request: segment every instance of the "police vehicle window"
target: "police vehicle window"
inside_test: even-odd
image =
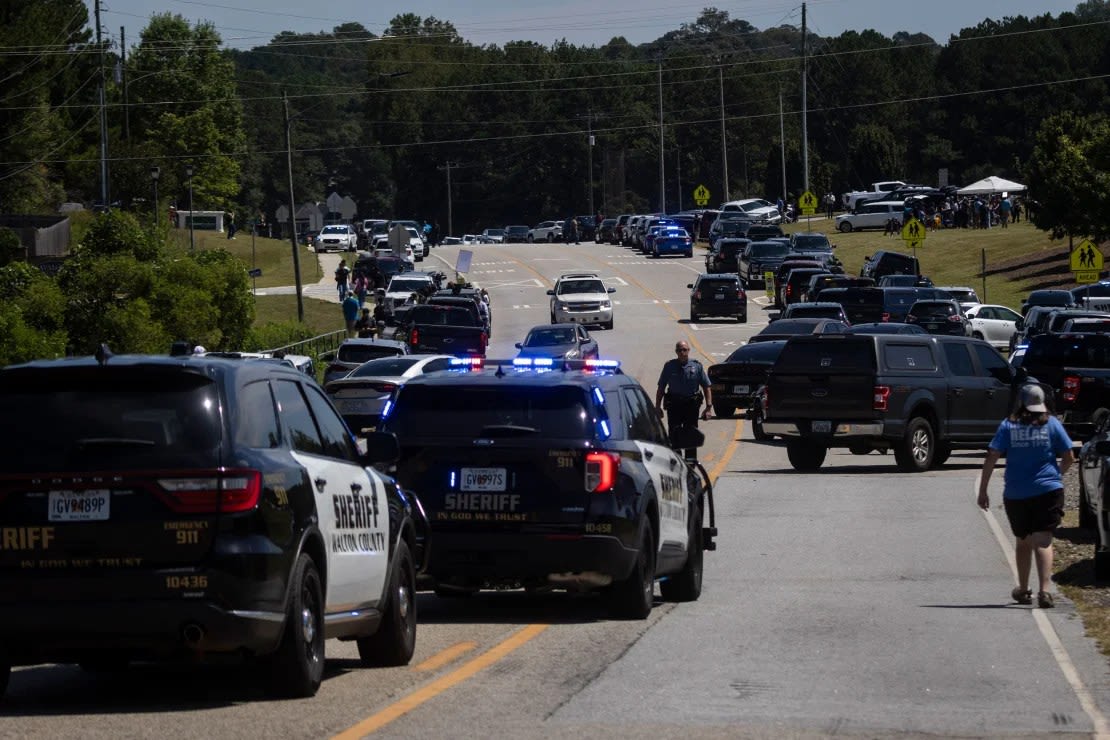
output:
[[[438,359],[428,361],[422,368],[422,373],[426,374],[429,373],[448,369],[450,366],[451,358],[440,358]]]
[[[308,399],[309,405],[316,420],[324,448],[324,454],[334,458],[352,461],[357,460],[358,454],[347,428],[337,413],[328,402],[320,389],[314,386],[306,385],[304,389]]]
[[[294,448],[299,451],[319,455],[324,454],[324,447],[306,402],[301,393],[298,383],[287,380],[277,380],[274,385],[274,390],[279,406],[279,414]]]
[[[649,409],[645,408],[644,401],[636,392],[634,388],[621,388],[621,394],[625,403],[628,434],[629,438],[641,441],[649,441],[654,442],[655,433],[649,417]],[[650,413],[654,414],[653,408]]]
[[[340,346],[337,353],[337,360],[341,362],[360,363],[383,356],[394,356],[400,354],[403,350],[391,345],[376,345],[348,343]]]
[[[1009,366],[1006,360],[996,351],[992,348],[984,345],[975,345],[975,351],[979,361],[983,376],[999,377],[998,373],[1004,368],[1008,368]]]
[[[946,342],[944,345],[944,350],[949,367],[954,375],[966,377],[976,375],[967,345],[960,343],[950,343]]]
[[[887,367],[893,370],[904,370],[931,371],[937,368],[929,345],[915,344],[891,344],[884,345],[883,350],[884,361]]]
[[[658,444],[669,445],[669,435],[659,415],[655,412],[652,400],[641,387],[635,387],[633,390],[636,395],[640,397],[641,401],[648,413],[647,417],[649,422],[653,428],[653,435],[651,439]]]
[[[586,398],[587,390],[576,386],[542,386],[499,383],[490,386],[468,385],[464,389],[457,385],[405,385],[398,394],[395,405],[383,427],[399,436],[412,435],[426,436],[431,429],[438,437],[472,439],[478,437],[543,437],[581,439],[593,439],[595,435],[591,409]]]
[[[276,448],[280,443],[280,433],[269,383],[265,381],[258,381],[245,385],[238,394],[238,418],[235,431],[236,443],[243,446],[258,449]]]

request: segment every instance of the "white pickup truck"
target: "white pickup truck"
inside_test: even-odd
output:
[[[850,211],[855,209],[858,201],[862,200],[873,199],[884,194],[906,186],[906,183],[899,181],[879,181],[871,184],[871,190],[867,191],[853,191],[842,194],[842,202],[845,208]]]

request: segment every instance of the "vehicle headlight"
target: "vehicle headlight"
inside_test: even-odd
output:
[[[579,356],[579,352],[577,349],[573,349],[566,352],[565,356],[567,359],[571,359],[575,358]]]
[[[569,306],[569,304],[565,302],[561,301],[558,301],[556,305],[558,310],[568,310]]]
[[[612,306],[611,301],[606,300],[601,302],[600,307],[603,309],[610,309]]]

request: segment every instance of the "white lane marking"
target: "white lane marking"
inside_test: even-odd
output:
[[[1093,725],[1095,736],[1101,738],[1110,738],[1110,724],[1101,712],[1089,690],[1085,685],[1076,668],[1045,612],[1037,607],[1030,610],[1041,633],[1052,653],[1061,671]],[[982,511],[990,528],[1001,547],[1016,584],[1017,581],[1017,568],[1012,544],[995,517],[992,510]],[[974,479],[973,495],[978,496],[981,471]],[[1031,578],[1036,578],[1035,566],[1032,566]]]
[[[613,282],[619,285],[624,287],[628,287],[629,283],[623,279],[619,277],[613,276],[615,277],[608,277],[602,278],[604,282]]]
[[[528,304],[515,304],[511,307],[514,309],[530,309],[532,305]]]
[[[530,261],[538,262],[557,261],[569,261],[568,258],[530,258],[529,262]]]
[[[530,287],[543,288],[544,286],[540,280],[535,278],[529,278],[524,280],[503,282],[492,282],[484,286],[488,290],[509,287],[515,288],[522,287]]]

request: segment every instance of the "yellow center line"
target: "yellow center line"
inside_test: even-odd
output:
[[[454,645],[441,651],[415,666],[410,670],[417,671],[433,671],[453,661],[462,655],[471,651],[477,648],[477,643],[472,641],[466,641]]]
[[[549,625],[533,624],[525,627],[497,645],[451,672],[434,680],[348,729],[334,736],[332,740],[356,740],[376,731],[442,693],[502,659],[546,630]]]
[[[720,461],[709,472],[710,480],[715,484],[730,462],[738,447],[743,426],[742,418],[735,421],[734,432],[731,440],[723,452]]]

